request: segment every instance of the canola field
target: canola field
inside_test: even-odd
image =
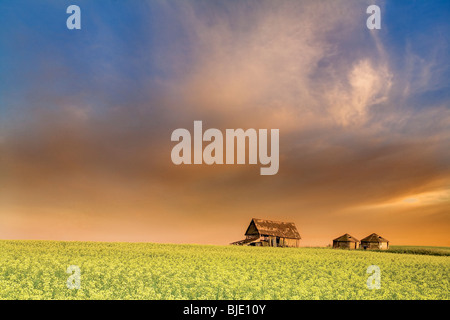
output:
[[[450,299],[449,275],[450,271],[450,257],[416,254],[341,250],[322,248],[279,248],[133,243],[68,242],[46,241],[12,241],[0,240],[0,299],[240,299],[376,299]],[[367,279],[372,275],[365,273],[371,264],[380,267],[380,289],[368,289]],[[65,273],[70,265],[79,267],[78,289],[73,287],[75,274]]]

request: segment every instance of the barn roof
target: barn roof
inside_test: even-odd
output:
[[[361,242],[388,242],[388,240],[382,237],[375,233],[374,233],[370,235],[361,240]]]
[[[230,243],[232,245],[242,245],[253,242],[257,241],[259,238],[257,237],[255,238],[244,239],[242,240]]]
[[[300,235],[294,223],[292,222],[287,222],[275,221],[260,219],[253,218],[246,232],[246,234],[252,224],[253,223],[260,234],[264,235],[275,236],[286,238],[297,239],[301,239]]]
[[[359,240],[353,237],[347,233],[343,235],[333,240],[333,241],[342,242],[359,242]]]

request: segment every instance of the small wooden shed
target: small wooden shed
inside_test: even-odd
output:
[[[360,245],[362,249],[367,250],[365,249],[372,250],[385,250],[389,249],[389,241],[375,233],[372,234],[362,239]]]
[[[333,240],[333,248],[350,249],[358,249],[360,241],[347,233]]]
[[[278,247],[299,247],[301,237],[294,223],[292,222],[286,222],[266,220],[253,218],[250,223],[245,233],[246,238],[242,240],[231,243],[231,245],[263,246]]]

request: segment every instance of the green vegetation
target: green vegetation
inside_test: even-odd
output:
[[[324,248],[272,248],[134,243],[58,242],[54,241],[0,241],[0,299],[450,299],[449,281],[450,258],[446,256],[419,255],[355,250],[339,250]],[[369,275],[365,272],[370,265],[378,265],[381,270],[381,290],[369,290],[366,285]],[[78,265],[81,270],[81,289],[67,289],[66,283],[69,276],[66,272],[69,265]]]
[[[394,253],[415,254],[429,255],[442,256],[450,256],[450,248],[448,247],[441,247],[421,246],[391,246],[389,250],[385,251],[388,252]]]

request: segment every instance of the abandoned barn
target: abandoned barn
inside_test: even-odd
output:
[[[250,223],[245,233],[246,238],[242,240],[231,243],[231,245],[263,246],[278,247],[299,247],[301,237],[294,223],[292,222],[285,222],[257,219],[253,218]]]
[[[360,245],[362,249],[367,250],[365,249],[385,250],[389,249],[389,241],[386,239],[380,236],[375,233],[374,233],[361,240]]]
[[[333,240],[333,248],[352,249],[358,249],[360,241],[347,233]]]

